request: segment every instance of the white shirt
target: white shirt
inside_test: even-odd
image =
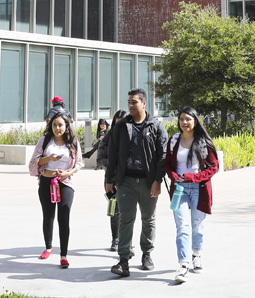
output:
[[[187,167],[187,159],[189,151],[189,149],[181,147],[181,143],[179,143],[179,147],[177,153],[177,174],[181,176],[185,173],[198,173],[199,171],[199,163],[197,157],[193,154],[191,166]]]
[[[49,170],[53,171],[57,171],[58,169],[67,170],[69,169],[70,159],[71,159],[69,150],[66,146],[65,144],[61,146],[56,145],[54,141],[54,139],[52,139],[49,144],[45,153],[46,153],[46,156],[48,156],[52,154],[54,154],[58,155],[63,154],[63,157],[56,161],[49,161],[46,165],[46,169]]]

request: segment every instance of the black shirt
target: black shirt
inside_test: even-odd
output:
[[[130,144],[129,157],[128,155],[126,170],[126,175],[129,176],[136,178],[142,178],[146,177],[146,171],[144,155],[144,151],[142,146],[143,136],[143,130],[145,125],[145,121],[142,121],[144,122],[138,124],[136,123],[132,123],[132,138]]]

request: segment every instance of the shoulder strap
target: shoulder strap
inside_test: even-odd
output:
[[[51,138],[51,136],[47,135],[46,134],[42,147],[43,151],[43,153],[48,144]]]
[[[166,188],[170,196],[170,187],[167,181],[165,176],[163,177],[165,184]]]

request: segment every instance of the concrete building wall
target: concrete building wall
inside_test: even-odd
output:
[[[173,13],[179,9],[179,0],[119,0],[118,23],[118,42],[123,43],[140,45],[157,47],[161,45],[161,41],[167,39],[167,33],[161,29],[163,22],[172,20]],[[221,10],[221,0],[213,0],[211,1],[203,0],[190,1],[195,2],[204,6],[211,4],[215,5],[218,9],[220,13]]]

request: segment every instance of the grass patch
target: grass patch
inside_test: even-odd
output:
[[[5,292],[4,294],[0,295],[0,298],[41,298],[37,296],[29,296],[17,293],[11,292],[10,292],[7,290],[3,291]],[[44,298],[46,298],[45,296]]]

